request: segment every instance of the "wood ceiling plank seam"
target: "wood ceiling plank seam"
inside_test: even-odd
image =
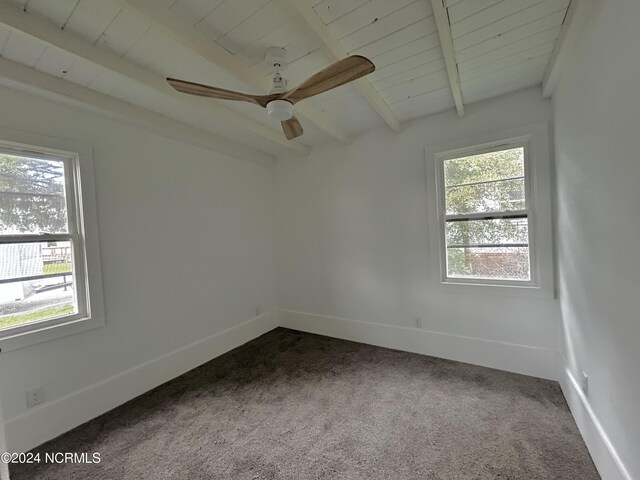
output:
[[[372,83],[376,83],[398,74],[403,73],[414,68],[434,62],[442,59],[442,56],[434,60],[429,53],[432,49],[426,51],[400,60],[384,67],[370,75]],[[443,68],[445,68],[443,60],[442,62]]]
[[[191,24],[195,25],[198,21],[203,19],[213,12],[213,11],[224,0],[199,0],[194,6],[194,2],[189,0],[176,0],[173,4],[168,7],[173,12],[181,16]]]
[[[217,39],[218,43],[232,53],[236,54],[251,43],[259,39],[264,37],[293,18],[294,14],[288,10],[284,10],[281,4],[279,7],[277,0],[273,0],[265,5],[257,12],[246,19],[233,29],[223,36]],[[248,37],[248,35],[253,35],[253,37]],[[283,14],[283,10],[287,12]]]
[[[114,23],[117,18],[121,15],[124,10],[124,5],[120,10],[109,22],[102,30],[102,32],[101,32],[93,43],[98,44],[100,39],[102,39],[105,34],[105,33]]]
[[[64,75],[73,64],[75,60],[72,55],[59,49],[52,47],[47,47],[33,68],[53,76],[60,78]]]
[[[241,2],[234,0],[226,0],[217,6],[210,14],[194,25],[199,30],[210,35],[212,30],[217,33],[213,36],[217,39],[229,32],[271,0],[254,0],[253,3],[247,1]],[[230,5],[234,5],[226,12],[222,10],[229,8]],[[231,16],[232,12],[236,15]],[[241,11],[240,7],[243,7]]]
[[[417,79],[395,87],[379,92],[389,104],[391,104],[404,99],[411,99],[429,92],[435,91],[448,86],[448,78],[446,72],[443,71],[439,77],[431,75],[430,82],[424,84]]]
[[[58,0],[54,1],[50,0],[30,0],[25,7],[27,13],[32,13],[36,15],[44,17],[48,19],[59,27],[62,27],[77,4],[79,0]]]
[[[46,48],[45,44],[33,38],[17,32],[12,32],[12,34],[7,40],[2,56],[10,60],[25,64],[30,67],[33,67]]]
[[[513,92],[534,86],[539,85],[540,81],[537,79],[526,78],[521,81],[495,87],[482,91],[470,93],[471,101],[476,102],[508,93]]]
[[[104,31],[97,43],[102,46],[121,57],[127,54],[135,45],[152,27],[152,23],[133,9],[125,6],[109,27]]]
[[[453,104],[453,98],[451,94],[450,88],[448,86],[441,89],[426,93],[413,97],[409,99],[403,99],[392,104],[395,108],[400,105],[416,105],[420,102],[423,102],[427,104],[432,101],[433,98],[437,98],[446,97],[451,98]]]
[[[345,37],[354,33],[391,15],[396,11],[411,3],[415,3],[423,0],[396,0],[392,1],[386,0],[371,0],[352,12],[325,26],[335,39],[342,41]]]
[[[419,19],[428,18],[430,12],[424,0],[418,0],[403,7],[389,15],[345,37],[340,40],[348,51],[352,51],[397,32]],[[427,34],[435,31],[435,25],[434,23],[431,32],[427,31]]]
[[[513,42],[521,40],[535,34],[557,26],[561,26],[566,12],[564,9],[558,11],[529,23],[515,28],[505,32],[497,34],[491,38],[457,51],[456,55],[459,61],[464,61]]]
[[[3,57],[8,40],[12,34],[11,30],[5,29],[3,28],[4,32],[0,33],[0,57]]]
[[[454,6],[449,6],[448,8],[450,19],[452,24],[462,20],[474,14],[479,12],[492,5],[503,0],[467,0],[461,2]]]
[[[312,7],[325,24],[328,24],[360,7],[369,0],[322,0]]]
[[[426,19],[420,19],[415,22],[404,29],[367,45],[360,47],[357,51],[358,53],[368,57],[371,56],[382,55],[402,46],[409,42],[421,37],[423,32],[427,29]]]
[[[404,121],[409,121],[414,119],[423,117],[426,115],[432,115],[450,110],[455,108],[455,106],[452,98],[447,99],[445,98],[441,98],[437,99],[432,99],[429,103],[424,105],[419,108],[412,107],[396,108]]]
[[[487,25],[516,14],[531,7],[543,2],[545,0],[537,0],[533,5],[531,0],[510,0],[506,2],[503,1],[486,8],[475,14],[461,21],[451,24],[452,36],[456,38],[462,35],[470,33]]]
[[[461,82],[469,82],[470,80],[479,78],[494,74],[519,65],[531,65],[537,62],[541,62],[543,63],[548,60],[552,50],[552,45],[547,51],[536,56],[525,58],[514,58],[502,65],[498,67],[494,66],[486,69],[477,69],[473,71],[473,74],[467,74]]]
[[[438,85],[435,89],[445,88],[446,84],[441,84],[446,78],[446,73],[445,68],[428,74],[413,78],[385,88],[378,89],[381,95],[390,96],[390,92],[398,91],[404,88],[406,88],[412,85],[419,84],[426,87],[434,83]]]
[[[171,47],[173,44],[172,40],[167,37],[162,29],[153,25],[121,58],[135,64],[142,68],[148,68],[157,58],[165,55],[165,48],[159,48],[160,44],[164,47]]]
[[[64,27],[65,30],[69,30],[79,36],[93,43],[97,40],[105,28],[122,9],[123,5],[113,0],[80,0]]]
[[[442,57],[438,35],[439,34],[435,33],[416,40],[383,55],[372,58],[378,69],[383,69],[397,62],[413,56],[423,54],[432,55],[434,60]]]
[[[446,68],[443,61],[439,63],[437,60],[410,69],[397,75],[392,76],[375,83],[376,88],[381,89],[389,88],[408,81],[438,72],[446,70]]]
[[[467,79],[482,75],[488,72],[496,72],[503,66],[508,66],[523,61],[545,55],[553,50],[555,40],[552,40],[540,45],[534,46],[520,51],[502,58],[480,65],[475,68],[461,72],[461,76]]]
[[[560,26],[557,26],[526,38],[522,40],[514,42],[471,59],[463,62],[459,62],[459,72],[464,72],[469,71],[482,66],[488,63],[496,62],[511,55],[514,55],[547,43],[556,41],[560,32]]]
[[[487,83],[485,78],[473,79],[464,83],[464,88],[471,93],[474,92],[487,90],[491,88],[509,84],[526,79],[528,80],[535,81],[536,79],[541,80],[544,70],[545,64],[541,62],[539,64],[518,69],[514,68],[513,72],[505,74],[504,72],[499,76],[491,80],[489,88],[487,88]]]
[[[569,0],[544,0],[536,4],[515,14],[491,23],[465,35],[454,39],[454,44],[457,51],[487,40],[498,34],[520,27],[559,10],[566,9],[566,5]]]

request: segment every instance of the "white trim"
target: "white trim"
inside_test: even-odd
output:
[[[440,41],[440,44],[446,66],[450,87],[459,118],[464,115],[464,104],[455,52],[447,6],[444,4],[444,0],[431,0],[431,5]]]
[[[561,367],[560,384],[567,403],[598,471],[603,479],[610,480],[634,480],[621,459],[586,397],[572,373],[566,367],[561,355]]]
[[[438,232],[438,239],[430,242],[431,257],[440,260],[439,269],[432,269],[434,288],[443,292],[480,293],[546,298],[554,298],[554,252],[552,230],[550,150],[548,123],[542,122],[516,128],[426,147],[425,154],[427,185],[434,192],[429,194],[429,202],[427,206],[428,223],[431,231]],[[472,153],[490,151],[507,146],[525,144],[525,177],[529,228],[529,250],[532,280],[528,282],[467,279],[452,279],[446,277],[446,254],[444,241],[442,180],[441,163],[445,159]]]
[[[536,255],[535,229],[533,223],[535,209],[533,194],[534,183],[530,158],[532,135],[520,136],[522,137],[513,138],[453,151],[435,153],[436,169],[436,184],[439,232],[441,283],[476,284],[537,288],[539,284],[538,267]],[[482,218],[490,215],[505,218],[515,214],[524,214],[527,220],[530,280],[506,280],[469,277],[449,277],[447,264],[448,260],[445,230],[447,221],[453,218],[464,217],[469,219]],[[524,156],[525,209],[502,212],[497,211],[476,213],[461,215],[446,215],[446,203],[444,179],[444,161],[451,160],[468,156],[505,150],[523,147]]]
[[[288,310],[281,310],[281,326],[297,330],[399,350],[443,358],[553,380],[557,380],[557,351],[548,348],[524,345],[486,339],[391,325]]]
[[[237,347],[277,327],[279,323],[278,311],[274,310],[217,333],[184,346],[65,396],[43,404],[5,422],[8,452],[25,452],[76,427],[104,413]]]
[[[66,179],[67,187],[67,205],[69,216],[70,229],[69,236],[74,246],[79,242],[83,249],[74,249],[74,280],[79,301],[77,302],[78,314],[27,324],[0,331],[0,347],[2,351],[10,351],[102,326],[105,322],[101,267],[99,247],[93,163],[91,146],[85,144],[19,131],[0,128],[0,145],[9,144],[17,154],[21,150],[31,151],[36,150],[46,154],[49,150],[55,157],[71,159],[72,173],[71,177]],[[75,188],[69,188],[70,182],[74,183]],[[48,236],[44,235],[41,241],[46,241]],[[65,168],[65,175],[70,171]],[[77,225],[73,225],[75,218]]]

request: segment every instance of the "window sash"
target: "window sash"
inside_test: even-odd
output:
[[[0,234],[0,244],[30,243],[60,241],[69,241],[72,248],[72,265],[73,287],[75,291],[75,305],[76,313],[53,318],[19,324],[0,330],[0,339],[10,337],[31,331],[82,320],[91,316],[88,293],[88,277],[83,225],[81,212],[80,191],[79,158],[77,154],[42,148],[33,147],[29,148],[21,145],[14,145],[3,142],[0,146],[0,152],[11,155],[48,160],[57,160],[63,162],[64,167],[67,222],[68,233],[8,234]],[[10,279],[10,282],[29,281],[28,277],[24,279],[18,278]],[[64,276],[61,274],[51,274],[46,277]],[[0,281],[0,284],[9,282]]]
[[[524,287],[537,286],[536,253],[534,246],[533,198],[532,173],[529,156],[530,152],[529,142],[531,137],[521,137],[515,139],[499,142],[485,146],[467,148],[436,154],[436,175],[438,191],[438,202],[441,245],[440,251],[441,259],[441,282],[446,283],[471,284],[505,286],[520,286]],[[490,220],[526,218],[528,226],[528,243],[523,245],[517,244],[503,245],[507,247],[526,247],[529,251],[529,262],[530,280],[510,280],[467,277],[450,277],[447,264],[449,246],[445,235],[446,223],[477,220]],[[446,185],[445,178],[445,162],[449,160],[487,153],[506,150],[524,148],[524,156],[525,209],[505,211],[495,211],[460,214],[446,214],[446,191],[450,188],[458,187],[463,185]],[[511,178],[501,179],[477,182],[477,184],[492,183],[503,180],[511,180]],[[477,247],[474,245],[456,245],[454,247],[465,248]]]

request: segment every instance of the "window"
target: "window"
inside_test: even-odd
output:
[[[80,184],[80,154],[0,141],[0,346],[6,347],[5,340],[36,332],[51,331],[53,327],[64,326],[90,319],[89,284],[85,230]],[[51,338],[48,332],[41,340]],[[91,200],[86,204],[95,206]],[[37,343],[33,341],[20,343]]]
[[[444,282],[533,286],[537,283],[532,245],[533,231],[531,225],[532,210],[531,183],[528,171],[528,143],[522,140],[497,145],[474,148],[437,155],[440,215],[443,275]]]

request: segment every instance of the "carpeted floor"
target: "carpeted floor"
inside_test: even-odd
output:
[[[107,480],[333,479],[399,480],[404,479],[552,479],[587,480],[599,478],[557,384],[550,381],[449,361],[288,330],[280,328],[200,367],[40,447],[37,452],[100,452],[100,464],[13,465],[11,480]]]

